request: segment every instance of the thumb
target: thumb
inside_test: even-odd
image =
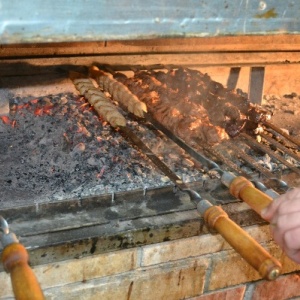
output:
[[[276,198],[266,207],[262,210],[260,215],[261,215],[262,218],[270,222],[271,220],[274,216],[278,208],[281,204],[284,199],[285,196],[284,195]]]
[[[275,210],[273,209],[272,202],[271,204],[267,206],[267,207],[262,210],[260,214],[262,218],[268,221],[270,221],[272,218],[274,214]]]

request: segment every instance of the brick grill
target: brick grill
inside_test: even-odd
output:
[[[97,194],[60,201],[43,201],[21,202],[16,205],[2,205],[1,214],[11,223],[11,227],[30,251],[32,264],[47,296],[55,298],[62,295],[66,298],[71,297],[101,298],[140,299],[161,299],[169,297],[173,299],[214,297],[227,295],[236,299],[264,299],[258,297],[270,297],[270,290],[280,287],[288,282],[291,286],[282,299],[299,296],[295,290],[298,266],[289,261],[272,241],[267,224],[244,203],[239,202],[230,196],[226,188],[221,186],[218,178],[212,178],[208,181],[192,183],[192,187],[198,190],[202,196],[217,200],[216,204],[221,204],[232,219],[240,225],[282,262],[285,273],[274,283],[262,281],[257,273],[250,267],[217,235],[211,235],[186,195],[179,193],[174,194],[173,186],[164,186],[157,189],[140,189],[135,192],[125,191],[115,194]],[[280,59],[271,51],[264,53],[265,57],[230,49],[237,40],[236,37],[222,40],[227,49],[208,53],[202,51],[197,39],[192,39],[194,45],[192,54],[184,43],[179,48],[176,41],[169,40],[169,49],[159,48],[159,53],[143,54],[152,47],[150,42],[140,43],[113,42],[98,50],[101,55],[95,57],[92,43],[84,55],[73,54],[69,56],[53,55],[53,47],[33,48],[26,46],[17,49],[10,46],[2,48],[1,73],[1,98],[13,92],[23,98],[30,96],[36,98],[51,94],[76,92],[66,77],[66,71],[73,69],[81,71],[95,61],[105,64],[122,66],[123,62],[139,65],[154,65],[158,60],[168,64],[174,63],[207,71],[214,79],[226,85],[228,77],[233,68],[243,63],[237,83],[242,90],[247,90],[249,70],[254,66],[265,65],[265,76],[264,89],[270,94],[282,95],[300,92],[293,74],[298,68],[295,57],[298,51],[294,49],[281,52]],[[77,51],[71,44],[58,44],[55,53]],[[1,275],[5,287],[1,296],[9,296],[11,292],[7,276],[3,271]],[[285,175],[291,185],[299,185],[299,174]],[[281,78],[276,77],[279,72],[290,78],[288,88],[281,84]],[[208,39],[207,49],[215,44],[214,40]],[[170,55],[170,51],[175,49],[179,53]],[[287,60],[292,62],[288,67],[283,63]],[[288,37],[282,37],[282,41],[288,41]],[[127,55],[120,55],[121,49]],[[224,57],[228,58],[227,62],[222,61]],[[295,136],[299,138],[296,127]],[[241,39],[240,48],[244,45]]]

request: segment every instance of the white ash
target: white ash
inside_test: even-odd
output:
[[[271,157],[266,153],[265,154],[261,154],[257,152],[253,149],[249,147],[248,147],[246,151],[244,148],[244,151],[257,161],[261,166],[275,174],[280,174],[285,170],[289,170],[289,169],[286,165],[275,159]],[[300,161],[298,161],[292,157],[285,153],[284,153],[280,150],[275,150],[274,153],[282,157],[287,162],[293,165],[294,167],[299,168],[300,166]],[[236,162],[243,171],[250,174],[253,170],[246,164],[240,161]]]
[[[68,94],[49,95],[36,99],[31,97],[23,98],[14,98],[18,105],[27,104],[26,108],[19,109],[9,118],[16,121],[16,127],[0,122],[0,163],[1,167],[0,182],[2,187],[0,191],[0,206],[5,207],[31,204],[37,202],[57,201],[65,199],[80,198],[86,196],[169,185],[170,181],[153,166],[151,162],[130,145],[122,136],[107,124],[101,121],[89,107],[84,105],[84,100],[70,93]],[[182,153],[178,151],[177,160],[175,154],[178,148],[171,146],[166,147],[166,142],[161,137],[156,151],[183,180],[187,182],[201,179],[202,173],[196,169],[191,161],[187,162],[188,157],[181,157]],[[155,143],[155,134],[146,128],[133,122],[130,126],[134,128],[139,128],[137,132],[150,147]],[[50,105],[51,109],[40,112],[40,110]]]

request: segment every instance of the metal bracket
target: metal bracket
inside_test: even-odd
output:
[[[248,93],[250,102],[253,103],[261,105],[262,101],[264,84],[265,68],[266,67],[251,67],[250,71],[249,86]]]

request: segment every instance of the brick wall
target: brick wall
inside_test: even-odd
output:
[[[187,299],[192,300],[241,299],[269,299],[289,299],[300,295],[298,270],[300,270],[300,266],[290,261],[272,241],[267,225],[246,226],[245,230],[258,241],[283,264],[283,274],[275,281],[271,282],[262,280],[257,272],[251,267],[218,235],[207,234],[183,239],[96,255],[84,258],[68,260],[51,264],[35,266],[34,270],[41,284],[47,299],[116,299],[120,300],[137,299]],[[8,275],[2,272],[0,276],[1,287],[0,292],[1,299],[10,299],[12,294],[10,283]]]

